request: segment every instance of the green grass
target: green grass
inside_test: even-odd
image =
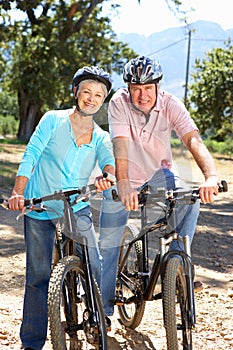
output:
[[[15,145],[26,145],[27,143],[27,141],[21,141],[16,138],[3,138],[1,139],[0,140],[0,144]]]
[[[232,138],[228,137],[230,138],[227,139],[223,142],[217,142],[216,140],[212,140],[209,138],[203,141],[206,146],[211,153],[215,153],[221,155],[229,156],[233,156],[233,145]],[[171,140],[171,144],[173,148],[177,148],[184,147],[179,139],[175,138],[172,138]]]

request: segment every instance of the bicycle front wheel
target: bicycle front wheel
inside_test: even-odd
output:
[[[103,308],[99,290],[96,282],[94,279],[94,293],[93,297],[96,308],[95,316],[92,311],[88,306],[86,300],[87,300],[85,291],[89,291],[90,288],[84,272],[79,258],[75,256],[66,256],[57,263],[52,272],[49,285],[48,302],[48,307],[49,325],[52,345],[54,350],[72,350],[85,349],[90,350],[92,349],[107,350],[107,338]]]
[[[126,261],[121,271],[118,271],[116,294],[118,302],[118,310],[121,321],[125,326],[134,329],[140,324],[144,314],[145,308],[145,301],[143,300],[142,289],[142,281],[139,276],[138,272],[143,271],[143,267],[142,242],[137,240],[132,246]],[[118,266],[121,266],[122,261],[124,258],[126,251],[128,247],[128,243],[132,241],[139,233],[138,229],[132,225],[127,225],[125,229],[120,249],[119,262]]]
[[[167,262],[163,284],[163,303],[164,323],[166,331],[167,345],[167,350],[192,350],[192,334],[191,317],[189,307],[187,288],[186,280],[182,260],[178,257],[173,257]]]

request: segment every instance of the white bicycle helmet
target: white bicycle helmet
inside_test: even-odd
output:
[[[139,57],[132,59],[125,65],[123,75],[123,79],[126,83],[135,84],[147,84],[156,83],[156,84],[161,80],[163,75],[162,70],[162,69],[159,63],[147,57],[143,56],[139,56]]]

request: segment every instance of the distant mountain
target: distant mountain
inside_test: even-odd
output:
[[[134,33],[130,34],[121,33],[118,37],[119,40],[125,43],[137,53],[140,55],[147,55],[159,61],[162,67],[164,73],[162,83],[162,87],[167,90],[182,98],[184,97],[184,87],[186,76],[186,71],[188,52],[188,28],[183,26],[181,27],[176,27],[152,34],[148,37]],[[204,59],[206,52],[214,48],[221,47],[225,47],[224,42],[228,41],[229,37],[233,41],[233,28],[225,32],[220,25],[209,21],[197,21],[188,26],[191,31],[189,73],[189,82],[191,82],[190,74],[192,71],[194,63],[196,58]],[[114,88],[118,88],[125,85],[120,75],[113,74]]]

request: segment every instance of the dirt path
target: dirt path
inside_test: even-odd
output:
[[[232,199],[233,189],[233,164],[231,159],[216,159],[216,164],[218,168],[220,177],[226,179],[229,185],[229,192],[220,195],[213,204],[202,206],[198,222],[197,231],[192,246],[192,254],[195,265],[196,279],[200,279],[204,284],[204,289],[196,295],[197,323],[193,338],[195,350],[221,349],[228,350],[233,349],[233,325],[232,321],[233,307],[233,221],[232,213],[233,205]],[[20,349],[20,342],[18,334],[21,321],[25,268],[25,258],[22,220],[15,221],[16,214],[0,208],[0,289],[1,293],[0,306],[0,350]],[[166,350],[165,333],[163,327],[161,301],[147,302],[145,315],[139,327],[134,331],[126,329],[119,324],[117,310],[112,320],[112,331],[108,333],[109,349],[114,350],[126,349],[131,350]],[[182,154],[182,158],[177,156],[177,166],[182,174],[186,173],[187,179],[195,179],[195,183],[200,183],[202,178],[200,174],[187,154]],[[1,187],[0,195],[8,196],[10,192],[9,186]],[[52,350],[49,338],[44,348],[44,350]],[[20,154],[15,155],[15,164],[19,161]],[[4,154],[0,154],[1,161],[6,159]],[[187,165],[191,169],[187,175]],[[10,162],[14,161],[8,156]]]

